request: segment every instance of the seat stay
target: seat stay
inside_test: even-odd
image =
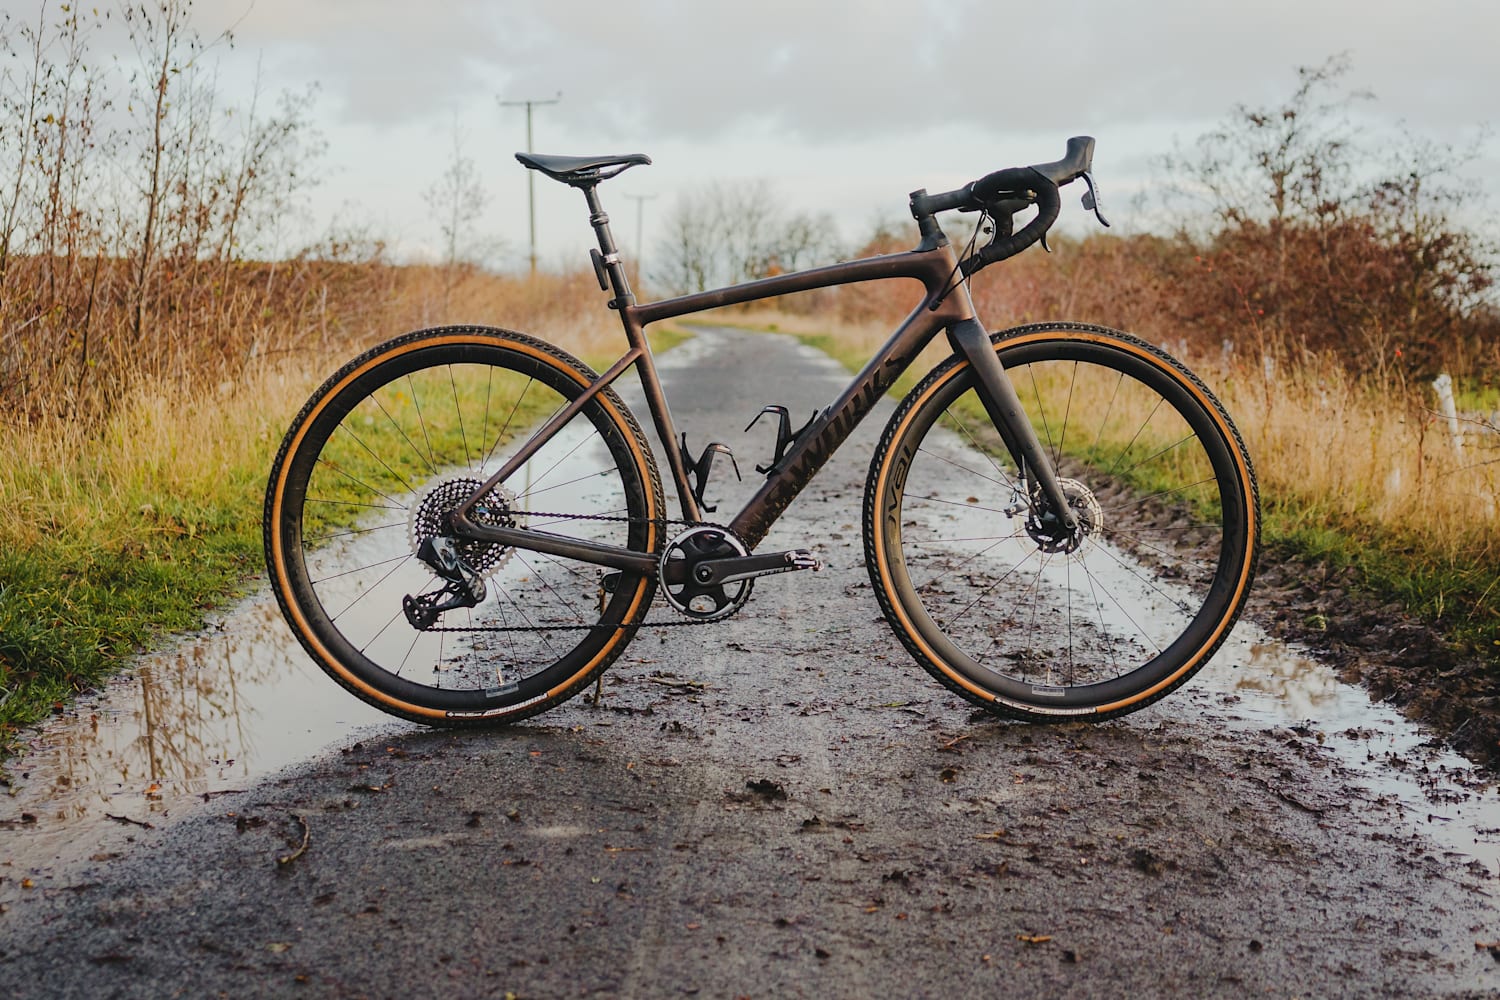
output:
[[[496,472],[453,512],[453,521],[465,534],[474,534],[478,529],[469,519],[475,506],[497,486],[504,482],[534,456],[543,447],[591,401],[610,385],[642,356],[642,348],[636,347],[630,350],[605,372],[597,378],[576,398],[556,413],[517,450]]]

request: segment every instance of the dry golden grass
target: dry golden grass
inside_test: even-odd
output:
[[[247,320],[215,330],[214,338],[194,337],[165,323],[155,329],[162,342],[135,368],[123,347],[112,354],[122,363],[88,415],[38,405],[11,412],[0,442],[0,500],[9,516],[0,524],[0,741],[99,679],[166,631],[195,627],[207,610],[259,569],[261,507],[267,472],[287,425],[315,387],[360,350],[412,328],[457,322],[505,327],[549,339],[594,363],[612,361],[623,349],[623,337],[590,275],[510,279],[474,273],[369,265],[325,269],[292,286],[293,293],[254,302],[252,289],[270,282],[248,282],[217,312]],[[95,329],[102,339],[111,322],[121,318],[105,316]],[[59,379],[75,374],[57,365]],[[31,399],[47,400],[45,388]]]
[[[1381,389],[1352,380],[1337,364],[1311,362],[1295,368],[1283,366],[1269,378],[1264,371],[1206,371],[1244,434],[1264,489],[1278,504],[1295,506],[1304,520],[1316,520],[1351,531],[1372,530],[1419,546],[1433,555],[1459,559],[1491,552],[1498,531],[1496,498],[1500,493],[1500,439],[1475,422],[1462,422],[1458,439],[1435,411],[1436,401],[1428,385]]]
[[[471,271],[452,276],[436,268],[392,269],[383,281],[351,284],[353,302],[329,304],[325,295],[314,315],[273,315],[242,331],[235,347],[165,380],[135,372],[97,425],[42,413],[23,416],[0,441],[0,501],[12,514],[0,528],[0,544],[25,547],[59,533],[90,533],[102,541],[141,530],[140,510],[159,507],[152,497],[165,497],[183,505],[223,503],[225,488],[241,488],[263,471],[292,416],[316,386],[357,351],[408,329],[458,322],[502,326],[542,336],[583,357],[609,358],[623,349],[616,318],[602,308],[601,296],[575,275],[543,275],[530,282]],[[375,303],[363,298],[373,290],[380,292]]]

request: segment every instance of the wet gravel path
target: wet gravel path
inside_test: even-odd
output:
[[[1493,876],[1413,835],[1394,804],[1354,785],[1311,735],[1255,733],[1229,724],[1220,697],[1189,689],[1117,723],[1037,728],[976,716],[911,663],[880,619],[864,573],[858,517],[866,457],[882,422],[877,412],[764,543],[767,548],[814,543],[828,569],[761,580],[742,616],[712,628],[646,631],[605,678],[601,706],[578,700],[505,732],[452,734],[399,727],[212,802],[170,828],[139,832],[131,850],[59,870],[9,901],[0,917],[0,995],[11,997],[188,996],[950,996],[1491,996],[1500,990],[1500,919]],[[771,433],[738,434],[763,402],[787,402],[796,419],[830,398],[829,369],[786,338],[703,335],[674,366],[673,399],[695,450],[709,434],[734,446],[746,471],[769,454]],[[725,469],[709,499],[746,496]],[[776,400],[740,384],[776,385]]]

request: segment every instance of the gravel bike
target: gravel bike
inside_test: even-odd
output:
[[[649,157],[516,155],[522,164],[583,192],[599,247],[590,251],[595,273],[630,347],[603,375],[545,341],[506,330],[461,325],[408,333],[361,354],[323,383],[293,421],[272,467],[264,509],[265,550],[272,588],[299,641],[324,671],[357,696],[394,715],[434,725],[498,724],[538,713],[581,691],[648,625],[713,623],[741,609],[758,577],[819,568],[812,549],[758,552],[757,544],[838,447],[940,332],[951,351],[897,406],[872,456],[862,509],[868,574],[886,620],[917,662],[954,692],[996,714],[1037,721],[1118,716],[1152,703],[1188,680],[1223,643],[1251,588],[1259,547],[1258,485],[1238,430],[1205,384],[1154,345],[1093,325],[1042,322],[991,335],[976,316],[967,278],[1043,240],[1059,213],[1061,186],[1084,179],[1084,208],[1100,214],[1091,169],[1094,140],[1076,136],[1060,161],[999,170],[951,192],[909,196],[921,240],[915,248],[643,304],[634,297],[598,193],[599,184]],[[778,433],[762,486],[733,518],[714,523],[703,495],[723,443],[692,454],[673,420],[644,330],[649,324],[709,309],[836,285],[899,278],[920,281],[923,298],[836,400],[795,430],[784,406],[765,406]],[[670,517],[657,463],[636,418],[611,386],[635,368],[679,507]],[[935,218],[949,210],[981,214],[961,257]],[[669,620],[646,621],[654,600],[667,605]]]

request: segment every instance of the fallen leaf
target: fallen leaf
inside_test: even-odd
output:
[[[759,779],[746,781],[746,789],[769,800],[785,800],[787,795],[782,785],[767,779]]]

